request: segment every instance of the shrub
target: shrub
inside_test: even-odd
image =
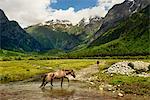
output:
[[[22,58],[20,57],[15,57],[15,60],[22,60]]]
[[[13,60],[9,57],[5,57],[1,59],[3,60],[1,61],[9,61]]]
[[[35,58],[31,57],[27,60],[35,60]]]

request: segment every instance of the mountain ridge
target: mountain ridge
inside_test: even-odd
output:
[[[150,55],[150,49],[149,30],[150,26],[149,17],[149,13],[150,5],[147,6],[147,7],[135,13],[126,19],[123,20],[119,22],[119,24],[115,27],[110,29],[106,32],[100,36],[99,41],[97,41],[97,44],[89,47],[74,51],[66,55],[68,57],[73,57],[77,58],[82,57],[90,57],[109,56],[131,56],[137,56],[141,55],[143,56]],[[111,38],[114,38],[111,36],[118,36],[114,39],[111,39]],[[102,42],[107,41],[105,43],[101,43],[100,45],[101,40]],[[108,41],[106,40],[110,40],[108,39],[110,39],[112,40]]]
[[[111,28],[115,27],[118,23],[118,22],[127,18],[133,14],[134,13],[144,8],[148,5],[150,4],[150,2],[147,0],[135,0],[131,1],[129,0],[125,0],[125,1],[119,4],[114,5],[108,12],[104,18],[103,19],[102,24],[99,30],[95,33],[93,37],[90,41],[89,44],[90,44],[96,40],[100,35],[104,33],[110,28]]]
[[[20,51],[26,51],[30,52],[35,51],[46,51],[50,52],[50,50],[61,52],[63,51],[67,52],[67,55],[76,56],[91,56],[124,55],[150,55],[148,46],[149,41],[148,37],[149,29],[149,16],[148,18],[149,0],[136,0],[132,1],[126,0],[124,2],[113,6],[108,12],[104,18],[101,18],[97,16],[89,18],[89,22],[88,20],[83,18],[78,24],[74,25],[68,20],[51,20],[41,23],[27,27],[24,31],[17,22],[13,21],[9,21],[3,11],[0,12],[1,16],[0,17],[0,22],[1,28],[0,26],[1,36],[1,49],[4,49]]]
[[[3,49],[13,50],[18,51],[38,51],[42,50],[42,47],[38,41],[37,41],[22,29],[16,21],[9,21],[2,9],[0,9],[0,35],[1,39],[0,44],[1,44],[0,48]]]

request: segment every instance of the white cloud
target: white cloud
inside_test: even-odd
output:
[[[74,24],[76,24],[83,18],[88,18],[92,16],[97,16],[95,15],[100,16],[104,16],[106,13],[106,11],[102,8],[100,6],[96,6],[96,7],[84,9],[80,10],[76,12],[75,13],[74,8],[71,7],[67,10],[60,10],[62,9],[58,10],[55,10],[52,14],[52,18],[55,19],[59,19],[64,20],[62,19],[69,20]]]
[[[51,4],[49,3],[57,3],[57,0],[0,0],[0,5],[1,9],[3,9],[6,14],[9,18],[10,20],[14,20],[18,21],[21,26],[26,26],[42,22],[47,20],[54,19],[64,19],[69,20],[74,24],[75,24],[80,21],[83,17],[88,18],[91,16],[95,16],[95,15],[103,17],[107,12],[106,7],[110,9],[114,4],[120,3],[124,1],[125,0],[97,0],[99,1],[97,5],[97,6],[90,8],[83,9],[76,12],[75,12],[74,8],[70,7],[69,9],[65,10],[58,10],[50,8],[47,7]]]
[[[98,0],[99,5],[98,3],[98,5],[104,8],[107,7],[108,7],[109,10],[113,5],[118,4],[123,2],[125,0]]]
[[[51,12],[51,9],[47,9],[48,5],[50,4],[50,0],[0,0],[0,7],[6,14],[10,20],[14,20],[18,21],[21,26],[25,26],[41,22],[42,21],[47,20],[49,15],[49,12]]]

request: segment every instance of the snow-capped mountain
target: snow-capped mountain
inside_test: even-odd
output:
[[[55,30],[57,30],[59,28],[64,28],[64,29],[68,28],[72,26],[72,23],[68,20],[61,20],[55,19],[57,20],[51,20],[41,23],[37,24],[40,26],[48,26],[54,29]]]

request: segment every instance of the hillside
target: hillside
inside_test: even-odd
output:
[[[9,21],[8,19],[2,10],[0,8],[0,45],[1,43],[0,48],[3,49],[9,50],[20,51],[39,51],[43,49],[43,48],[38,41],[37,41],[22,29],[16,21]]]
[[[103,34],[111,28],[112,28],[116,27],[118,23],[122,20],[125,20],[134,13],[144,8],[148,5],[150,4],[149,0],[125,0],[125,1],[119,4],[114,5],[108,12],[104,18],[103,19],[102,24],[98,31],[95,33],[93,37],[90,41],[90,43],[95,42],[93,41],[97,40],[98,37]]]
[[[78,43],[79,42],[77,38],[76,40],[76,37],[72,35],[70,35],[66,32],[59,31],[49,28],[49,26],[47,25],[40,26],[37,25],[31,26],[25,30],[39,42],[44,46],[44,50],[56,49],[69,50],[74,48]]]
[[[125,20],[120,21],[118,25],[115,27],[110,29],[99,37],[96,41],[91,44],[88,48],[75,51],[69,54],[68,55],[68,56],[73,57],[83,57],[88,56],[86,57],[99,56],[112,56],[117,55],[115,56],[124,55],[149,55],[150,53],[150,48],[149,29],[150,25],[149,18],[149,12],[150,6],[147,6],[147,7],[140,11],[134,14]]]

